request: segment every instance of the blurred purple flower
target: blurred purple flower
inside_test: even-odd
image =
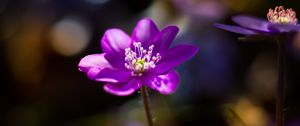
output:
[[[178,86],[180,78],[177,72],[172,69],[191,58],[198,52],[198,46],[184,44],[169,48],[169,47],[179,30],[179,28],[175,26],[168,26],[160,31],[151,19],[146,18],[139,21],[134,30],[131,37],[121,30],[116,28],[108,29],[104,34],[101,41],[101,45],[104,53],[88,55],[82,58],[78,66],[80,71],[85,72],[90,79],[106,83],[103,88],[106,92],[120,96],[126,96],[131,94],[143,85],[145,85],[163,94],[172,94]]]
[[[203,18],[212,19],[216,19],[221,18],[224,16],[227,11],[227,10],[224,5],[223,5],[221,0],[171,0],[178,9],[189,16],[197,18],[201,18],[203,21]]]
[[[291,9],[284,9],[283,6],[276,6],[274,10],[270,9],[267,15],[268,21],[266,20],[259,19],[251,16],[243,15],[241,15],[235,16],[231,19],[240,26],[235,26],[220,24],[215,24],[215,28],[216,27],[229,31],[240,34],[249,35],[261,34],[266,35],[271,35],[273,34],[287,32],[298,31],[300,27],[297,23],[296,13]]]

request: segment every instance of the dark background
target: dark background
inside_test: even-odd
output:
[[[230,17],[237,14],[248,14],[265,19],[269,8],[282,5],[288,8],[293,8],[296,12],[300,12],[299,1],[295,0],[173,0],[0,0],[0,63],[1,69],[0,76],[1,80],[0,91],[0,126],[144,126],[145,121],[139,93],[126,97],[113,96],[103,91],[101,83],[89,80],[86,75],[78,70],[77,66],[81,58],[88,54],[101,53],[100,40],[105,30],[114,27],[121,28],[130,34],[138,20],[144,17],[151,17],[161,28],[169,24],[178,25],[181,30],[174,43],[191,43],[199,45],[200,50],[196,57],[177,68],[181,76],[181,84],[177,92],[169,96],[162,95],[151,90],[151,105],[156,126],[270,126],[274,125],[276,77],[277,73],[276,66],[277,49],[276,43],[269,40],[260,40],[248,42],[238,41],[239,35],[221,30],[213,27],[213,23],[233,24]],[[287,74],[286,87],[285,121],[288,126],[300,126],[300,96],[298,92],[300,80],[300,49],[299,38],[296,33],[294,38],[288,44],[286,67]]]

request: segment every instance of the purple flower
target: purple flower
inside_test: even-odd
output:
[[[175,6],[178,9],[186,15],[190,16],[194,19],[197,18],[201,18],[199,19],[203,20],[203,18],[210,19],[216,19],[220,18],[224,16],[227,10],[226,9],[220,0],[181,0],[171,0],[172,2]]]
[[[240,26],[235,26],[220,24],[215,24],[216,27],[239,34],[250,35],[260,34],[269,35],[286,32],[298,31],[300,27],[297,23],[296,13],[291,9],[284,9],[283,6],[277,6],[274,10],[270,9],[267,15],[268,21],[266,20],[259,19],[251,16],[243,15],[234,16],[232,19],[235,23],[239,25]]]
[[[115,28],[107,30],[101,40],[101,45],[104,53],[88,55],[82,58],[78,66],[80,71],[85,72],[89,78],[96,81],[105,82],[104,90],[109,93],[120,96],[126,96],[133,93],[143,85],[145,85],[163,94],[172,94],[178,86],[180,78],[177,72],[172,69],[191,58],[198,52],[198,47],[196,46],[184,44],[169,48],[173,40],[176,36],[179,30],[179,28],[175,26],[168,26],[160,31],[151,19],[146,18],[141,20],[140,20],[134,29],[131,37],[120,29]]]

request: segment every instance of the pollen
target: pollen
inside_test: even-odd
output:
[[[268,20],[273,23],[278,23],[291,24],[295,24],[295,25],[297,24],[297,20],[295,10],[294,12],[291,8],[289,9],[284,9],[284,7],[282,6],[276,6],[274,10],[273,9],[269,9],[269,11],[267,15]]]

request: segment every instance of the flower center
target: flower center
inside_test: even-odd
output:
[[[133,42],[134,50],[131,50],[131,48],[126,48],[125,51],[125,67],[130,70],[132,71],[132,75],[135,76],[141,76],[143,72],[147,71],[147,70],[155,68],[155,64],[161,59],[161,57],[159,53],[156,53],[156,55],[152,56],[154,45],[150,45],[148,49],[149,50],[144,49],[141,44],[140,42]]]
[[[268,20],[273,23],[278,23],[295,24],[296,26],[297,22],[296,14],[291,8],[289,9],[284,9],[284,7],[282,6],[276,6],[274,10],[273,9],[269,9],[269,11],[267,15]]]

